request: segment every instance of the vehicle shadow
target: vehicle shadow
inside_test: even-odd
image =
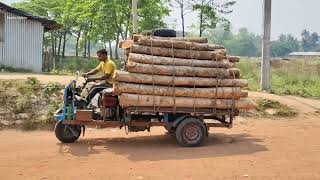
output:
[[[189,148],[180,147],[176,142],[174,137],[171,134],[167,133],[163,135],[145,136],[122,138],[94,138],[84,139],[72,144],[65,144],[59,143],[59,153],[67,153],[76,156],[89,156],[95,154],[103,153],[107,151],[119,155],[125,156],[132,161],[141,161],[148,160],[153,161],[164,160],[195,159],[211,157],[219,157],[239,155],[250,154],[263,151],[268,151],[268,150],[263,143],[263,139],[255,138],[248,134],[210,134],[205,145],[201,147]]]

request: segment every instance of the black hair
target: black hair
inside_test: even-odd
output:
[[[97,51],[97,54],[101,54],[108,55],[108,53],[106,49],[101,49]]]

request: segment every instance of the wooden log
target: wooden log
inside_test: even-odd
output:
[[[218,79],[212,78],[190,77],[179,77],[156,75],[141,74],[137,73],[132,73],[124,71],[115,71],[114,75],[114,79],[115,81],[141,84],[145,84],[166,85],[164,86],[173,85],[177,86],[194,87],[217,87],[215,86],[222,87],[248,87],[248,83],[247,80],[241,79]]]
[[[152,74],[173,76],[191,77],[189,76],[200,77],[217,77],[221,79],[238,79],[240,76],[240,70],[236,68],[227,69],[221,68],[206,68],[200,67],[178,66],[173,66],[157,65],[143,64],[139,63],[129,62],[126,66],[126,70],[130,72],[148,74]]]
[[[223,87],[201,88],[192,88],[165,86],[154,85],[135,84],[119,82],[115,82],[113,86],[113,92],[118,94],[125,93],[140,94],[147,95],[170,96],[185,97],[208,98],[228,99],[233,98],[237,99],[241,98],[248,97],[248,92],[246,91],[241,91],[241,87]]]
[[[234,67],[234,64],[226,60],[217,61],[211,60],[199,60],[189,59],[177,58],[165,57],[148,55],[142,54],[130,53],[129,56],[129,61],[132,62],[147,64],[166,65],[184,66],[197,67],[217,68],[226,68],[226,69]]]
[[[169,48],[153,47],[136,45],[132,45],[131,48],[131,52],[134,53],[151,55],[168,57],[183,58],[191,59],[208,60],[215,60],[226,59],[226,51],[225,49],[221,49],[213,51],[199,51],[191,50],[175,49]]]
[[[204,37],[170,37],[172,38],[168,37],[162,37],[152,36],[153,39],[169,40],[178,41],[184,41],[200,43],[208,43],[208,39]],[[142,37],[146,37],[142,35],[134,35],[133,38],[134,42],[138,42],[138,40]]]
[[[165,107],[188,108],[206,108],[227,109],[252,109],[256,107],[256,104],[251,100],[247,98],[242,98],[238,100],[224,99],[215,99],[201,98],[179,97],[157,96],[123,93],[119,96],[120,102],[121,107],[133,107],[137,106],[152,107],[154,106],[159,107]]]
[[[179,49],[193,50],[208,51],[213,51],[219,49],[224,49],[224,47],[220,45],[210,44],[199,43],[186,41],[178,41],[170,39],[169,40],[165,39],[156,39],[152,37],[142,36],[144,37],[140,37],[139,41],[136,44],[145,46],[158,47],[172,48]]]
[[[229,56],[229,54],[226,58],[229,62],[233,63],[241,61],[240,60],[240,58],[236,56]]]
[[[120,41],[119,46],[119,48],[126,49],[130,48],[132,45],[133,43],[134,45],[134,41],[132,40],[123,40],[125,41]]]

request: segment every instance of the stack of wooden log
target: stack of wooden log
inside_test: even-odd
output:
[[[241,109],[250,109],[256,106],[248,97],[248,92],[241,89],[248,86],[247,80],[240,79],[240,70],[234,68],[234,64],[239,61],[239,57],[229,56],[226,55],[226,49],[222,46],[208,43],[206,38],[167,38],[151,37],[141,36],[131,46],[127,52],[128,59],[126,66],[126,71],[116,71],[114,78],[114,92],[120,95],[120,105],[123,107],[138,107],[179,108],[210,109],[220,110]]]

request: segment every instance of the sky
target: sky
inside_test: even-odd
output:
[[[272,3],[272,39],[276,39],[280,34],[291,34],[298,38],[299,38],[301,33],[304,28],[310,31],[320,33],[320,24],[318,21],[318,17],[320,17],[320,13],[319,9],[320,5],[320,0],[273,0]],[[262,10],[263,6],[263,0],[236,0],[238,4],[236,4],[233,9],[235,11],[226,17],[231,21],[233,31],[237,31],[238,29],[243,27],[247,28],[251,32],[258,34],[262,34],[262,18],[263,14]],[[174,9],[170,17],[166,18],[166,22],[171,26],[178,30],[181,30],[181,25],[179,17],[179,11]],[[197,22],[197,14],[189,14],[186,18],[186,26],[188,27]],[[9,4],[13,2],[18,2],[22,0],[3,0],[4,3]]]

